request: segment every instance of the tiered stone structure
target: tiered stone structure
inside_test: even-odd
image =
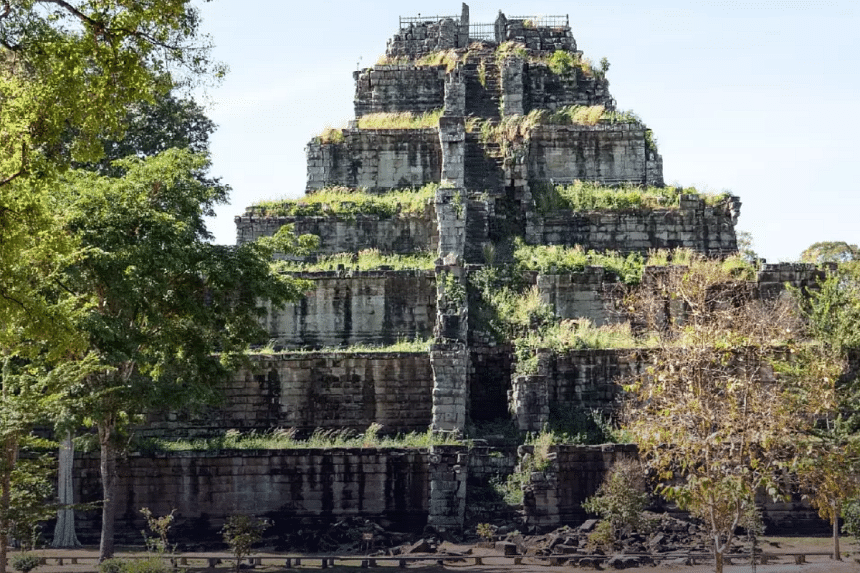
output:
[[[385,53],[388,61],[355,73],[355,122],[328,139],[316,138],[307,145],[307,194],[334,186],[374,193],[439,184],[435,196],[419,213],[289,216],[251,206],[236,220],[239,245],[273,233],[285,225],[320,237],[320,255],[376,249],[385,254],[434,253],[432,270],[350,270],[295,273],[313,285],[302,300],[267,315],[265,322],[275,354],[253,355],[254,369],[239,371],[225,389],[224,405],[200,414],[177,412],[153,417],[147,431],[194,436],[231,429],[364,430],[376,423],[384,433],[415,431],[462,434],[469,422],[509,418],[523,431],[540,431],[554,409],[587,412],[610,409],[619,389],[615,378],[641,367],[641,357],[630,350],[583,350],[539,353],[537,372],[517,376],[511,342],[494,340],[469,320],[482,310],[468,279],[493,257],[505,262],[515,236],[532,245],[578,245],[587,250],[645,253],[652,249],[685,247],[709,256],[724,256],[737,250],[734,227],[741,203],[732,196],[713,206],[697,196],[684,196],[677,207],[615,211],[539,211],[534,196],[544,186],[583,180],[610,185],[663,185],[662,161],[644,124],[637,120],[558,125],[539,124],[499,139],[480,132],[515,123],[532,112],[553,112],[570,105],[616,107],[605,74],[584,64],[566,17],[509,18],[500,12],[493,24],[471,24],[467,5],[457,17],[403,18]],[[428,450],[345,449],[131,455],[120,485],[120,534],[137,541],[142,527],[140,506],[162,515],[178,507],[177,535],[187,538],[213,535],[228,514],[251,513],[271,517],[279,527],[358,515],[409,528],[458,529],[464,525],[470,488],[481,488],[492,472],[508,475],[518,460],[514,451],[439,445]],[[549,527],[583,518],[579,502],[592,493],[614,459],[635,453],[630,446],[556,447],[549,471],[534,475],[526,490],[524,517],[527,526]],[[528,273],[523,277],[560,319],[586,318],[598,325],[618,321],[617,277],[606,269],[590,266],[577,273]],[[763,296],[775,296],[785,283],[812,285],[820,272],[810,267],[767,265],[749,288]],[[361,118],[373,113],[422,113],[443,110],[437,127],[416,129],[361,129]],[[349,351],[351,345],[388,345],[403,339],[429,340],[427,352]],[[78,500],[96,499],[97,463],[82,457]],[[85,514],[79,534],[91,540],[95,522]],[[567,69],[551,65],[552,58],[574,63]],[[646,271],[646,280],[659,280],[657,271]]]

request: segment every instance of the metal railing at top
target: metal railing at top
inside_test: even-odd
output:
[[[474,40],[495,41],[495,24],[486,24],[478,23],[476,24],[470,24],[469,29],[469,39]]]
[[[565,27],[569,26],[569,15],[553,15],[549,16],[539,15],[533,16],[508,16],[506,20],[520,20],[529,22],[536,27],[549,27],[553,28],[560,27]]]
[[[447,19],[451,19],[459,24],[460,16],[424,16],[420,15],[413,17],[407,17],[399,16],[399,27],[402,29],[410,24],[429,24],[438,22]]]

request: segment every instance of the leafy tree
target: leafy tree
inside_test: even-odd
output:
[[[209,40],[198,33],[199,15],[191,0],[154,0],[147,2],[103,0],[18,0],[0,2],[0,134],[0,265],[0,353],[4,357],[39,358],[43,369],[51,370],[53,361],[85,357],[90,347],[73,325],[83,323],[77,313],[89,311],[96,292],[69,286],[63,270],[95,256],[93,251],[82,252],[55,194],[59,179],[70,165],[98,161],[103,154],[104,138],[120,139],[130,110],[139,110],[174,85],[187,85],[219,76],[224,71],[209,58]],[[7,460],[15,463],[14,445],[24,426],[19,426],[7,435]],[[17,400],[6,403],[9,412],[13,404],[23,408],[9,419],[30,420],[29,402]]]
[[[45,503],[54,486],[47,478],[46,469],[52,461],[42,455],[23,460],[19,456],[21,449],[45,445],[45,440],[39,440],[31,433],[34,423],[47,419],[57,394],[57,388],[84,373],[88,361],[74,362],[57,366],[49,371],[44,370],[38,361],[8,356],[4,358],[0,374],[0,462],[0,571],[4,571],[7,563],[7,546],[10,535],[26,542],[31,539],[33,530],[37,523],[49,517],[55,508]]]
[[[843,241],[831,241],[829,242],[816,242],[803,251],[800,257],[802,262],[813,263],[822,263],[833,262],[840,263],[854,261],[860,259],[860,248],[855,244],[849,244]]]
[[[847,500],[860,495],[860,417],[857,406],[860,401],[860,389],[855,372],[851,372],[846,365],[860,348],[860,268],[857,262],[843,262],[811,291],[792,291],[808,322],[807,327],[832,364],[841,366],[843,372],[836,384],[836,408],[816,425],[802,442],[804,446],[794,465],[801,486],[821,516],[832,523],[833,558],[841,560],[839,545],[839,518],[846,506]]]
[[[595,494],[584,501],[582,506],[586,511],[600,516],[609,523],[611,534],[613,541],[618,541],[624,534],[628,534],[645,524],[643,513],[649,501],[649,496],[646,490],[643,468],[636,460],[619,460],[612,466]]]
[[[296,239],[286,229],[273,239],[236,247],[209,244],[204,218],[211,213],[213,205],[226,199],[227,187],[209,184],[200,176],[209,165],[206,157],[174,149],[149,158],[130,158],[113,163],[124,172],[120,178],[79,170],[68,173],[65,187],[68,228],[80,241],[85,253],[77,263],[69,267],[63,283],[76,292],[95,293],[98,298],[79,323],[100,366],[78,384],[70,387],[66,397],[98,431],[103,489],[101,559],[112,556],[118,438],[126,426],[154,408],[205,400],[214,396],[214,384],[246,359],[244,353],[249,341],[262,341],[261,301],[268,300],[277,306],[301,296],[304,284],[271,272],[270,263],[274,251],[288,252],[312,246],[309,238]]]
[[[224,541],[228,544],[236,559],[235,572],[239,573],[241,566],[241,561],[243,557],[249,554],[254,544],[260,541],[263,533],[270,525],[267,520],[245,515],[235,515],[228,518],[221,531]]]
[[[734,282],[718,263],[698,261],[688,269],[673,268],[660,277],[660,282],[645,281],[631,303],[660,345],[648,355],[648,367],[627,386],[628,396],[622,417],[627,429],[635,438],[644,462],[661,482],[657,492],[703,520],[710,533],[717,573],[723,570],[724,557],[755,500],[756,492],[763,491],[778,497],[785,467],[796,453],[798,436],[807,435],[816,415],[832,409],[835,377],[831,363],[811,353],[803,358],[803,368],[790,369],[805,348],[793,340],[803,329],[795,306],[789,299],[755,300],[742,283]]]

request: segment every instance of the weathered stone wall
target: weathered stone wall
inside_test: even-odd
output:
[[[595,493],[605,474],[617,460],[636,457],[637,449],[635,445],[623,444],[609,444],[593,446],[561,445],[550,446],[550,468],[544,472],[533,472],[528,483],[524,488],[524,521],[527,527],[554,528],[564,524],[579,524],[589,517],[580,505],[584,500]],[[533,453],[533,446],[520,446],[520,456]]]
[[[729,201],[717,206],[708,206],[703,199],[693,196],[682,198],[680,208],[674,209],[575,212],[569,211],[558,211],[550,214],[528,213],[525,241],[530,244],[580,245],[586,250],[612,250],[624,253],[637,252],[644,253],[651,249],[689,248],[706,255],[716,256],[732,254],[738,251],[734,226],[737,216],[734,203]]]
[[[658,182],[649,180],[645,134],[646,128],[640,124],[616,123],[599,123],[593,126],[581,125],[545,125],[534,128],[531,134],[528,157],[529,179],[533,181],[553,181],[557,183],[565,183],[577,180],[596,181],[606,184],[632,183],[641,185],[662,184],[662,176]]]
[[[595,493],[606,474],[615,462],[624,459],[634,459],[638,457],[638,450],[635,444],[584,445],[551,445],[548,457],[550,464],[546,471],[532,473],[524,489],[524,521],[527,528],[550,529],[566,524],[576,526],[591,517],[580,507],[583,501]],[[775,502],[763,492],[758,497],[767,531],[771,534],[820,534],[828,531],[829,524],[818,517],[814,509],[797,494],[793,494],[788,502]],[[662,504],[656,499],[657,511],[679,512],[676,507]],[[519,446],[519,457],[533,454],[534,446]]]
[[[432,52],[467,47],[468,43],[468,30],[469,24],[467,8],[466,7],[465,18],[447,17],[435,21],[431,20],[411,22],[404,26],[388,41],[385,55],[392,58],[403,57],[415,58]]]
[[[441,150],[437,129],[397,130],[370,130],[344,129],[342,142],[323,143],[314,138],[306,147],[308,179],[307,191],[317,190],[329,186],[343,186],[381,191],[407,187],[417,187],[440,181],[441,167]]]
[[[642,367],[641,354],[629,349],[589,349],[585,350],[569,350],[563,353],[544,351],[538,353],[538,368],[534,374],[513,376],[510,410],[514,413],[519,429],[523,431],[540,431],[549,420],[554,411],[568,414],[578,412],[588,415],[594,410],[609,411],[616,405],[615,400],[622,389],[617,379],[634,373]]]
[[[556,316],[562,319],[586,318],[597,326],[617,322],[619,317],[615,307],[614,287],[619,286],[619,279],[615,274],[602,267],[586,267],[582,272],[563,274],[538,274],[534,279],[542,301],[554,310]]]
[[[145,428],[138,430],[140,434],[160,433],[167,429],[174,435],[210,434],[230,429],[253,430],[267,430],[274,427],[292,427],[302,431],[310,431],[320,428],[346,428],[363,431],[375,422],[382,425],[387,432],[425,431],[431,420],[433,377],[429,354],[425,352],[303,352],[254,355],[252,369],[240,369],[222,388],[223,402],[200,412],[171,412],[152,415]]]
[[[577,46],[567,21],[562,25],[545,26],[541,24],[540,18],[531,22],[525,19],[507,19],[501,12],[496,21],[496,39],[497,43],[512,41],[524,44],[526,48],[532,51],[551,53],[558,50],[577,52]]]
[[[467,446],[439,445],[430,447],[429,460],[430,491],[428,524],[442,531],[447,529],[458,530],[463,527],[465,512],[467,492],[467,481],[469,465],[469,452]]]
[[[377,215],[356,215],[352,217],[323,216],[315,217],[274,217],[260,216],[257,209],[250,207],[243,216],[235,217],[237,232],[237,245],[252,242],[261,237],[274,235],[283,225],[293,225],[295,235],[310,234],[317,235],[320,239],[318,254],[331,254],[345,252],[356,252],[366,249],[377,249],[384,253],[406,254],[421,251],[435,251],[438,247],[438,230],[433,206],[429,204],[424,212],[419,214],[402,213],[392,217],[384,217]]]
[[[116,541],[120,544],[141,544],[140,531],[147,528],[139,509],[146,506],[156,515],[166,515],[176,508],[176,521],[171,530],[171,541],[216,543],[222,540],[219,531],[228,515],[251,514],[270,518],[275,524],[266,534],[279,536],[292,532],[303,523],[332,522],[342,517],[359,516],[404,529],[419,530],[427,522],[430,494],[429,464],[427,451],[365,448],[338,448],[267,451],[239,450],[215,452],[177,452],[169,454],[132,454],[120,461],[117,489]],[[75,459],[75,500],[82,503],[97,502],[101,497],[98,455],[88,454]],[[84,544],[97,544],[100,525],[100,510],[76,513],[77,534]]]
[[[302,299],[281,309],[269,307],[269,313],[263,322],[274,347],[294,348],[319,348],[358,345],[390,345],[401,339],[426,339],[432,335],[436,319],[436,294],[435,275],[433,271],[407,270],[399,271],[374,270],[370,271],[333,271],[296,273],[295,276],[313,281],[313,288]]]
[[[804,263],[778,263],[776,264],[764,264],[757,275],[757,286],[759,294],[766,298],[777,296],[785,291],[785,285],[787,284],[795,288],[817,288],[819,281],[823,281],[827,277],[828,269],[814,264]]]
[[[355,72],[356,88],[354,103],[356,117],[374,113],[410,112],[418,114],[443,108],[445,103],[445,80],[446,72],[444,66],[424,67],[409,65],[378,65]]]
[[[555,110],[561,107],[575,105],[587,106],[602,105],[608,110],[615,110],[615,101],[609,91],[609,82],[604,78],[584,74],[579,68],[574,68],[569,74],[561,75],[554,73],[546,64],[538,63],[529,63],[524,74],[524,109],[526,113],[535,109]]]

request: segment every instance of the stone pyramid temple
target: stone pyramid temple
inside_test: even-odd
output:
[[[319,250],[309,257],[283,256],[283,270],[307,282],[307,296],[285,309],[271,309],[266,320],[269,345],[253,357],[255,368],[240,372],[224,389],[225,403],[202,414],[176,412],[154,418],[147,431],[190,438],[228,432],[382,435],[431,432],[448,440],[431,446],[294,448],[131,453],[122,470],[117,534],[138,542],[144,505],[160,516],[177,508],[176,536],[184,540],[215,539],[226,515],[241,513],[270,517],[278,534],[345,518],[366,518],[387,527],[457,529],[501,515],[517,514],[528,529],[580,523],[586,516],[579,503],[594,491],[611,462],[636,450],[633,445],[559,445],[543,478],[530,477],[521,505],[486,500],[491,483],[504,482],[530,448],[515,438],[565,419],[587,433],[611,409],[619,388],[616,378],[635,366],[635,354],[624,348],[590,347],[581,336],[571,345],[549,344],[544,332],[563,327],[573,334],[625,325],[619,294],[630,280],[628,273],[658,250],[685,249],[715,258],[737,253],[735,227],[741,202],[736,197],[665,186],[661,159],[652,132],[634,113],[621,111],[609,90],[606,61],[594,65],[578,47],[566,16],[498,16],[492,24],[471,23],[466,4],[458,16],[404,17],[377,65],[355,72],[355,119],[342,129],[326,129],[307,144],[307,187],[303,199],[258,203],[236,218],[238,244],[250,242],[290,224],[295,233],[319,236]],[[789,266],[764,265],[754,285],[763,292],[815,280],[814,272]],[[97,458],[78,459],[82,502],[99,497]],[[96,514],[78,518],[83,539],[96,535]],[[770,508],[773,522],[791,514],[791,505]]]

